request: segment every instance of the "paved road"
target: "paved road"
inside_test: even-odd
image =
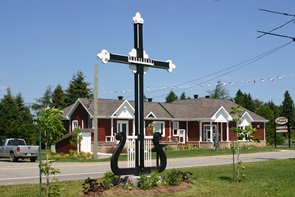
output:
[[[32,163],[27,161],[17,162],[12,162],[0,160],[0,185],[24,184],[25,183],[39,183],[39,173],[38,162]],[[70,162],[61,163],[57,162],[59,163],[54,163],[54,167],[60,169],[61,173],[55,176],[61,181],[66,180],[70,180],[85,179],[88,177],[93,178],[102,177],[105,172],[110,170],[110,162]],[[174,159],[168,159],[167,168],[176,168],[187,167],[202,166],[215,165],[232,164],[232,155],[221,155],[219,156],[193,157],[188,158]],[[265,152],[249,154],[242,154],[240,159],[244,162],[262,161],[269,160],[292,158],[295,158],[295,150],[288,150],[284,151],[270,152]],[[127,162],[120,162],[118,167],[126,167]],[[45,181],[44,177],[42,181]]]

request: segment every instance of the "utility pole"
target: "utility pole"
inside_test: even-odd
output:
[[[98,123],[97,119],[98,115],[98,64],[95,64],[94,75],[94,108],[94,115],[93,119],[94,125],[94,144],[93,149],[94,159],[96,159],[98,158],[97,154],[98,140]]]

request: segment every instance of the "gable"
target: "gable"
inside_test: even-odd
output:
[[[242,127],[249,125],[250,125],[253,120],[253,119],[249,114],[247,111],[242,115],[241,120],[242,118],[242,120],[240,124],[238,125]]]
[[[225,109],[222,105],[217,112],[211,117],[211,121],[212,120],[215,122],[227,122],[232,120],[233,119],[230,115]]]
[[[126,99],[113,114],[112,117],[120,118],[125,119],[132,119],[134,118],[134,114],[135,110],[134,109]]]
[[[75,112],[78,106],[81,105],[89,115],[91,118],[92,116],[93,115],[89,112],[89,108],[86,108],[86,107],[80,99],[77,99],[75,103],[71,106],[70,111],[69,109],[67,114],[65,114],[65,118],[68,119],[70,119],[71,115]]]
[[[151,112],[145,117],[148,118],[156,118],[156,117],[153,112]]]

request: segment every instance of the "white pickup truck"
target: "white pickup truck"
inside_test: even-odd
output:
[[[18,161],[18,159],[22,159],[29,158],[31,162],[35,162],[39,154],[39,146],[36,146],[26,145],[25,139],[15,138],[4,139],[0,144],[0,158],[10,158],[11,161],[14,162]]]

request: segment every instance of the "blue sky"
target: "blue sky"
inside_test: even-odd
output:
[[[276,0],[159,0],[140,1],[136,0],[90,0],[86,1],[66,0],[39,1],[35,0],[0,0],[0,100],[6,93],[6,88],[10,86],[13,96],[20,92],[27,103],[35,102],[35,99],[42,97],[46,89],[50,85],[54,88],[59,84],[66,90],[73,75],[79,70],[83,72],[92,89],[94,76],[94,65],[99,64],[99,98],[106,98],[115,99],[120,95],[127,99],[133,100],[133,75],[128,66],[114,63],[103,64],[96,56],[102,49],[106,49],[111,53],[128,54],[133,47],[133,24],[132,17],[139,11],[144,20],[143,30],[144,40],[144,48],[151,59],[166,60],[171,59],[177,67],[172,73],[159,69],[150,69],[145,76],[145,95],[159,102],[164,101],[171,88],[178,96],[183,92],[192,98],[195,93],[204,98],[214,87],[219,79],[233,98],[238,89],[246,93],[250,93],[253,99],[258,99],[266,102],[271,100],[276,104],[280,105],[283,100],[285,91],[288,90],[294,101],[295,93],[294,41],[271,54],[266,53],[293,40],[274,36],[264,36],[259,39],[255,38],[260,35],[257,30],[268,31],[281,25],[295,18],[287,16],[260,11],[258,9],[264,9],[291,14],[295,14],[295,2],[291,0],[280,1]],[[294,37],[294,21],[273,32]]]

